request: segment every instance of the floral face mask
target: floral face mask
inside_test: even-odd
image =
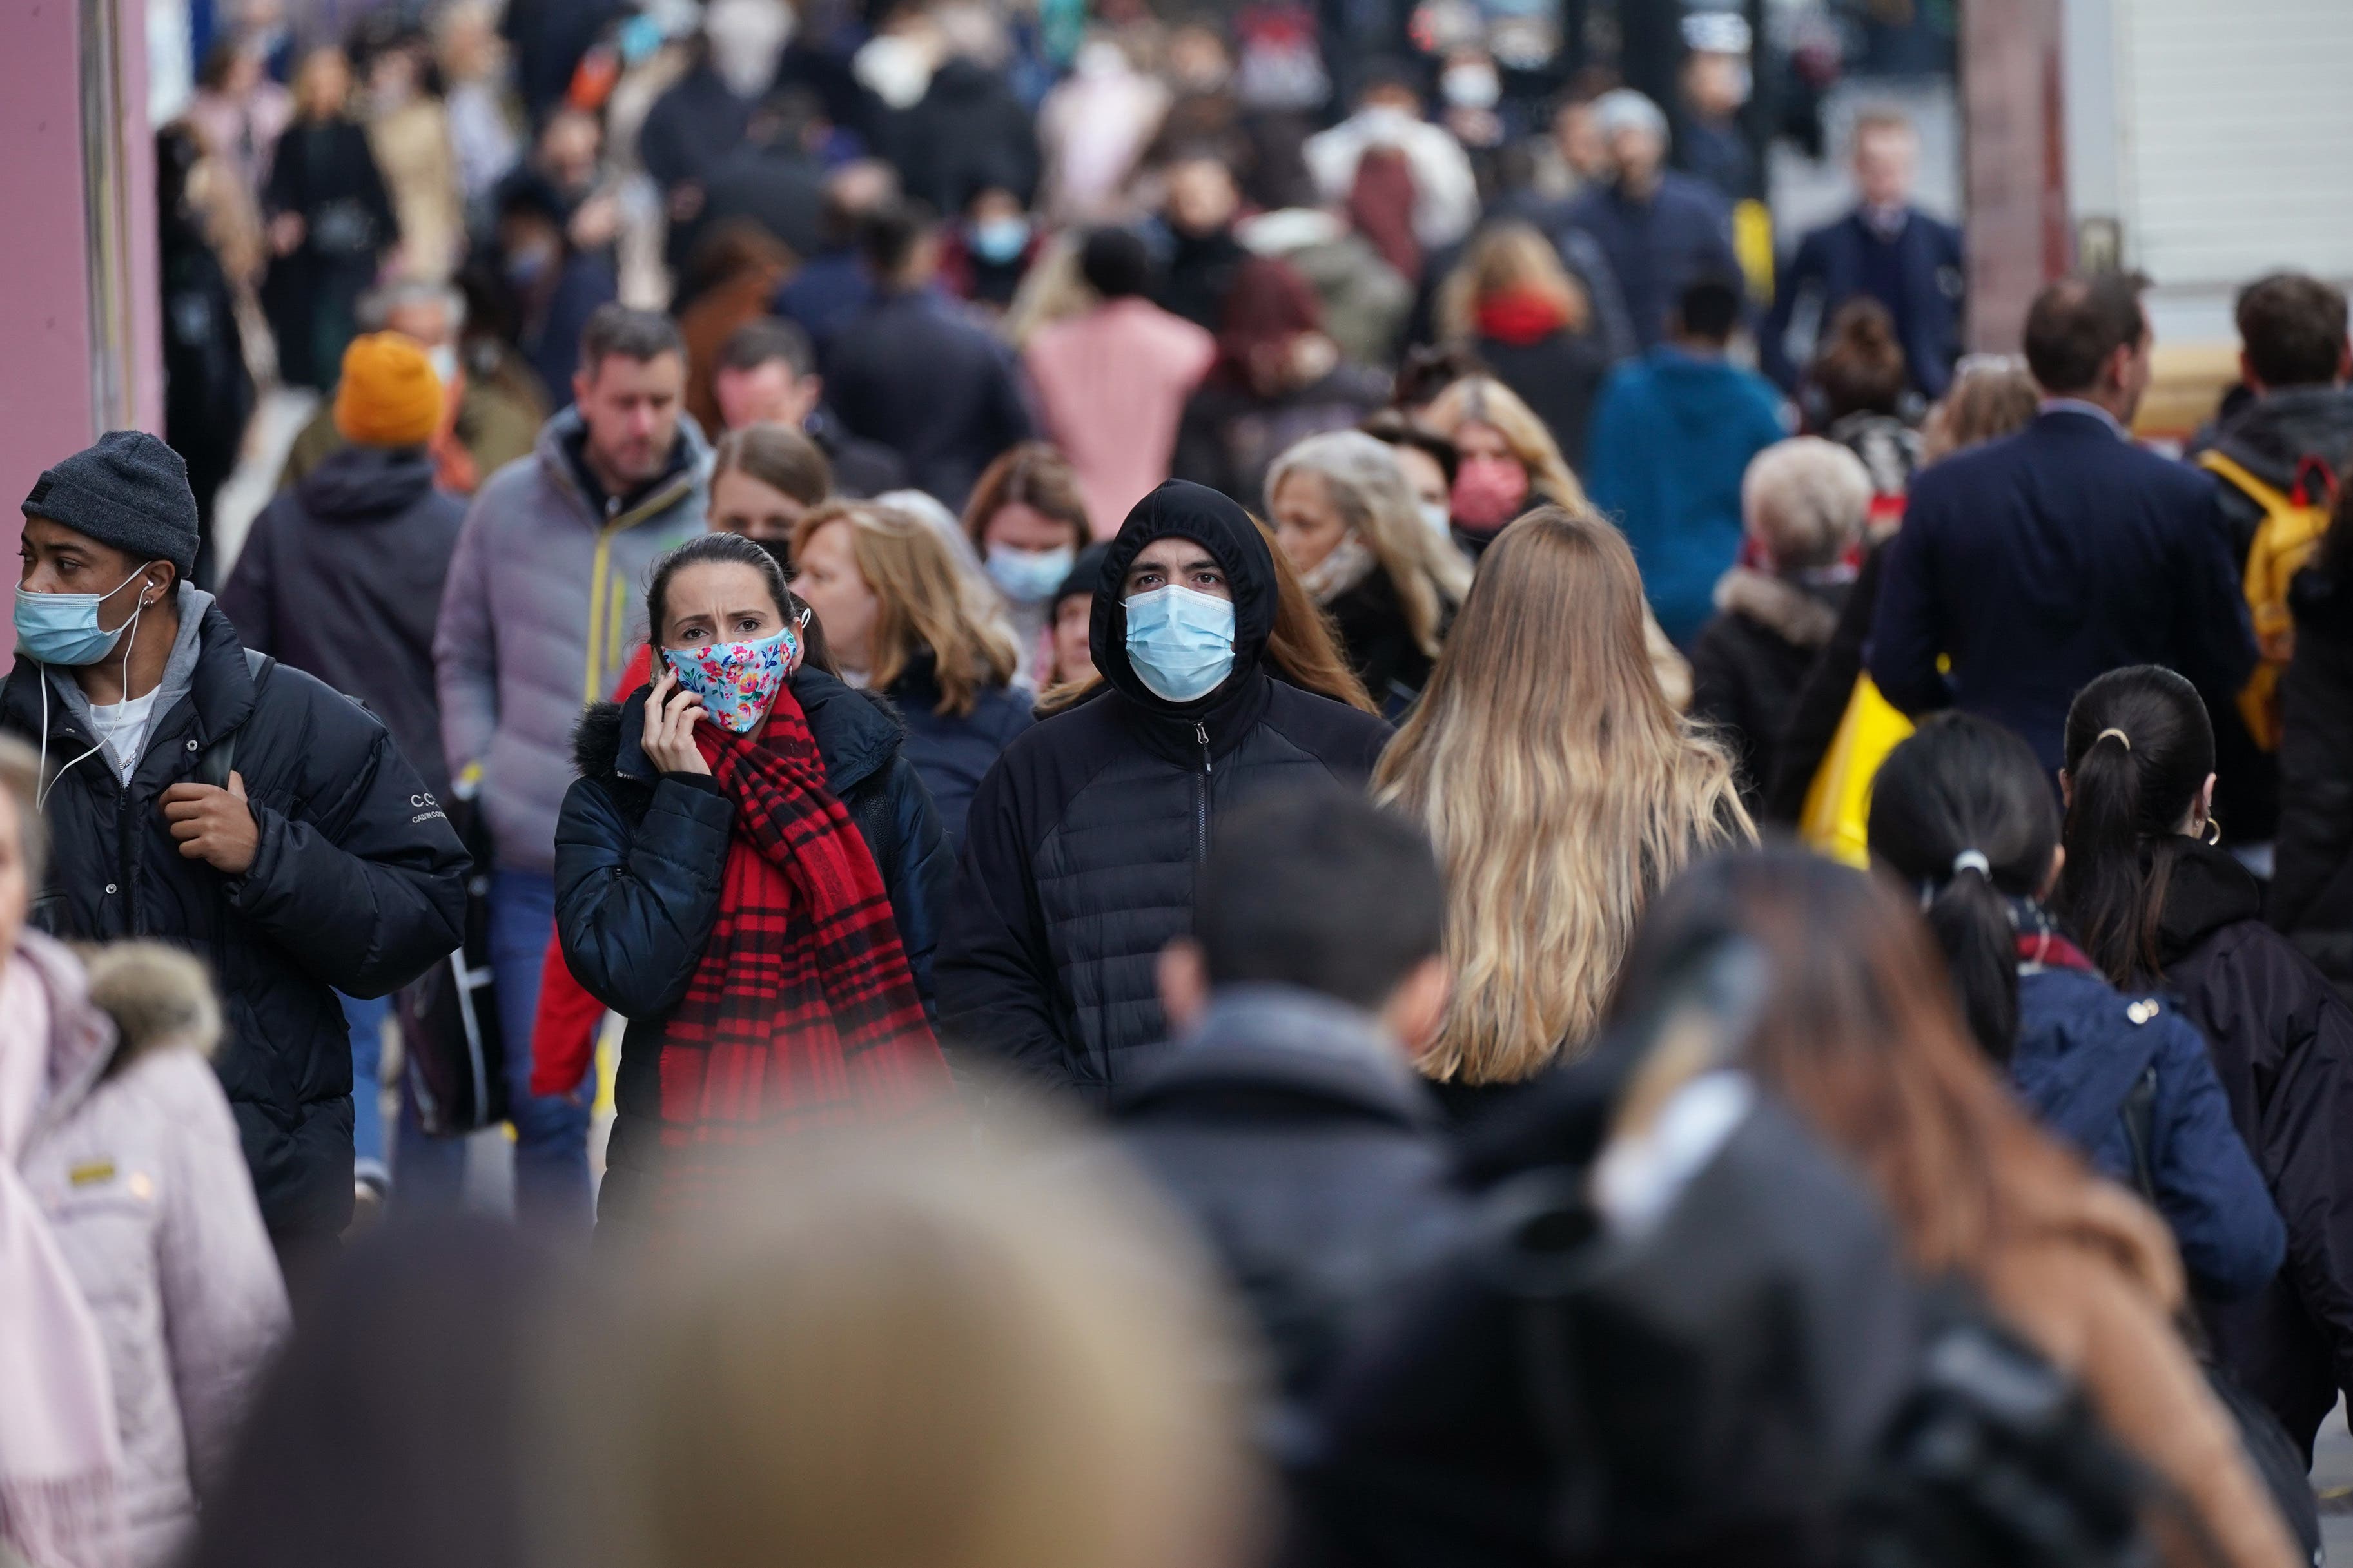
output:
[[[763,721],[777,692],[799,663],[802,647],[797,628],[789,625],[774,635],[759,640],[711,645],[693,649],[664,649],[663,656],[683,688],[702,698],[704,714],[712,721],[739,734],[747,734]]]

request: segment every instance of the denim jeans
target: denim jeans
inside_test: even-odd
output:
[[[391,1010],[390,997],[364,1000],[338,994],[350,1032],[353,1067],[353,1134],[356,1173],[364,1178],[372,1174],[379,1183],[385,1179],[386,1153],[381,1082],[384,1025]]]
[[[586,1146],[592,1108],[586,1085],[575,1097],[530,1095],[531,1042],[543,963],[554,931],[554,882],[545,874],[501,868],[493,871],[490,892],[491,954],[504,1052],[513,1160],[515,1218],[522,1226],[561,1234],[585,1234],[593,1224],[593,1195]],[[428,1138],[418,1126],[412,1099],[405,1089],[396,1175],[400,1204],[452,1207],[460,1201],[464,1186],[465,1140]]]

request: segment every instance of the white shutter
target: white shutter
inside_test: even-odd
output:
[[[2116,0],[2114,12],[2126,257],[2163,289],[2232,289],[2269,270],[2290,267],[2338,279],[2353,279],[2353,0]]]

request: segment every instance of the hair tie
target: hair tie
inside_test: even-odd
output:
[[[2103,730],[2095,738],[2094,745],[2112,736],[2117,739],[2128,752],[2133,749],[2127,734],[2119,728],[2112,727]]]
[[[1951,875],[1956,878],[1964,871],[1973,869],[1990,880],[1990,866],[1988,858],[1978,850],[1971,848],[1963,850],[1955,857],[1951,868]]]

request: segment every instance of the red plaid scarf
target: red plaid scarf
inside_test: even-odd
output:
[[[691,981],[670,1020],[659,1064],[666,1196],[687,1198],[727,1160],[716,1151],[765,1146],[803,1129],[869,1124],[938,1113],[953,1102],[953,1089],[907,965],[887,893],[872,855],[841,804],[824,786],[822,763],[798,701],[786,686],[779,690],[757,741],[704,723],[694,730],[700,751],[735,811],[723,876],[720,910]]]

